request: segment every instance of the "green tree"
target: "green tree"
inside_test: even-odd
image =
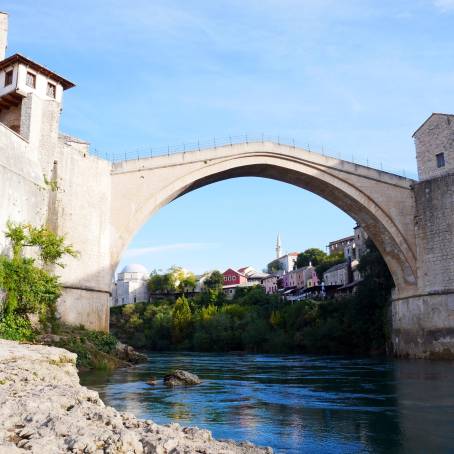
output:
[[[23,256],[24,248],[29,247],[36,247],[38,251],[38,255],[44,265],[56,265],[63,267],[65,266],[58,261],[64,256],[69,255],[74,257],[78,254],[71,245],[65,245],[65,236],[60,236],[51,231],[45,226],[35,227],[30,224],[17,224],[7,220],[7,230],[4,235],[11,241],[13,255],[12,260],[18,260]]]
[[[316,267],[315,266],[317,275],[320,281],[323,279],[323,275],[329,268],[333,266],[341,263],[345,261],[344,253],[340,252],[335,254],[330,255],[326,255],[322,262],[320,262]]]
[[[182,296],[176,299],[172,314],[172,339],[175,344],[178,344],[187,339],[191,326],[192,322],[192,315],[189,303],[186,297]]]
[[[12,326],[13,322],[18,326],[28,323],[28,314],[34,313],[38,315],[43,327],[54,325],[55,321],[56,302],[61,293],[61,287],[57,278],[45,269],[53,265],[64,266],[61,260],[65,255],[76,256],[77,252],[69,245],[65,245],[65,237],[57,235],[44,226],[34,227],[29,224],[16,224],[8,221],[5,236],[11,241],[12,257],[0,256],[0,287],[5,294],[3,303],[0,308],[0,319],[3,319],[3,330],[5,330],[5,319]],[[34,248],[38,258],[25,257],[25,248]],[[22,319],[22,322],[14,322],[15,317]]]
[[[166,294],[180,292],[182,293],[193,290],[196,284],[196,277],[192,272],[188,272],[180,267],[174,266],[170,268],[166,274],[158,274],[155,269],[151,274],[148,282],[148,286],[151,293],[159,293]]]
[[[171,275],[171,282],[173,282],[174,290],[182,293],[193,290],[196,284],[196,278],[194,273],[187,271],[181,267],[174,266],[169,269],[169,273],[167,273]]]
[[[158,293],[165,294],[174,293],[176,289],[175,283],[175,279],[174,274],[170,272],[163,274],[158,274],[156,270],[151,273],[148,283],[148,287],[151,293]]]
[[[270,274],[272,274],[282,270],[283,268],[283,267],[282,263],[278,260],[276,259],[268,264],[267,267],[267,272]]]
[[[210,275],[209,277],[205,279],[204,284],[204,288],[207,289],[212,289],[217,290],[222,289],[224,283],[224,279],[222,274],[218,270],[214,270]]]
[[[315,267],[322,263],[326,260],[327,254],[321,250],[317,248],[310,248],[299,254],[298,253],[296,264],[297,268],[301,268],[307,266],[310,264]]]

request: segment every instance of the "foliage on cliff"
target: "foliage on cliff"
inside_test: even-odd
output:
[[[358,354],[381,353],[386,352],[387,336],[387,318],[390,294],[393,282],[385,263],[373,243],[368,242],[369,252],[363,257],[361,268],[363,279],[356,294],[339,300],[315,301],[309,300],[292,303],[281,301],[277,295],[267,295],[261,287],[246,288],[238,290],[233,300],[226,300],[221,290],[210,289],[194,298],[180,298],[176,302],[163,300],[155,303],[140,303],[111,308],[111,329],[114,334],[134,346],[157,350],[231,351],[236,350],[260,352],[293,352]]]
[[[55,323],[55,314],[56,302],[61,293],[61,288],[57,277],[48,271],[51,266],[56,265],[62,267],[61,259],[66,255],[75,256],[77,252],[70,246],[66,245],[64,237],[57,235],[45,227],[35,227],[28,224],[15,224],[8,221],[5,236],[10,240],[12,256],[0,256],[0,337],[18,340],[32,340],[33,332],[29,319],[30,314],[36,314],[43,329],[50,329]],[[24,256],[27,247],[33,256]]]

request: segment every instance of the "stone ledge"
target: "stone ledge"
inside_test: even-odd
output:
[[[80,386],[75,364],[76,355],[63,349],[38,345],[28,345],[0,339],[0,454],[12,453],[53,454],[64,452],[83,453],[108,453],[163,454],[171,453],[250,454],[272,453],[271,448],[259,448],[247,442],[215,441],[209,431],[192,427],[183,428],[179,424],[159,425],[150,420],[140,420],[128,413],[123,413],[104,405],[97,393]]]

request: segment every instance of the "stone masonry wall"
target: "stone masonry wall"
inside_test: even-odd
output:
[[[449,291],[454,292],[454,173],[446,176],[420,182],[415,185],[416,212],[415,221],[415,226],[417,245],[418,267],[418,282],[421,292],[433,292],[437,293]]]
[[[21,109],[20,105],[15,107],[12,107],[8,109],[2,109],[0,112],[0,122],[6,125],[17,133],[20,133]]]
[[[53,103],[42,103],[35,97],[28,97],[22,113],[32,118],[42,114],[41,121],[47,124],[40,129],[32,127],[28,141],[0,123],[0,253],[8,253],[9,249],[4,234],[8,220],[36,225],[48,224],[57,234],[63,235],[80,253],[78,259],[67,257],[65,269],[55,267],[55,272],[59,274],[64,288],[63,294],[58,303],[58,311],[63,321],[75,324],[84,324],[87,328],[109,331],[109,303],[112,272],[110,260],[110,163],[80,152],[80,146],[67,145],[65,141],[59,141],[55,128],[59,114]],[[58,184],[56,189],[45,183],[45,176]],[[47,129],[55,133],[44,134]]]
[[[414,189],[416,206],[415,225],[417,248],[418,280],[419,294],[406,298],[394,300],[392,309],[394,353],[398,356],[406,356],[423,358],[446,359],[454,359],[454,174],[452,174],[416,183]]]
[[[4,233],[7,221],[32,223],[38,226],[45,221],[47,214],[47,204],[48,196],[43,177],[38,162],[34,159],[26,141],[0,123],[0,254],[8,253],[9,249]]]

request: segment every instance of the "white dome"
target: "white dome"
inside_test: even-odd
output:
[[[142,265],[138,264],[128,264],[130,265],[126,265],[121,272],[122,273],[135,273],[148,274],[148,272],[146,268]]]

